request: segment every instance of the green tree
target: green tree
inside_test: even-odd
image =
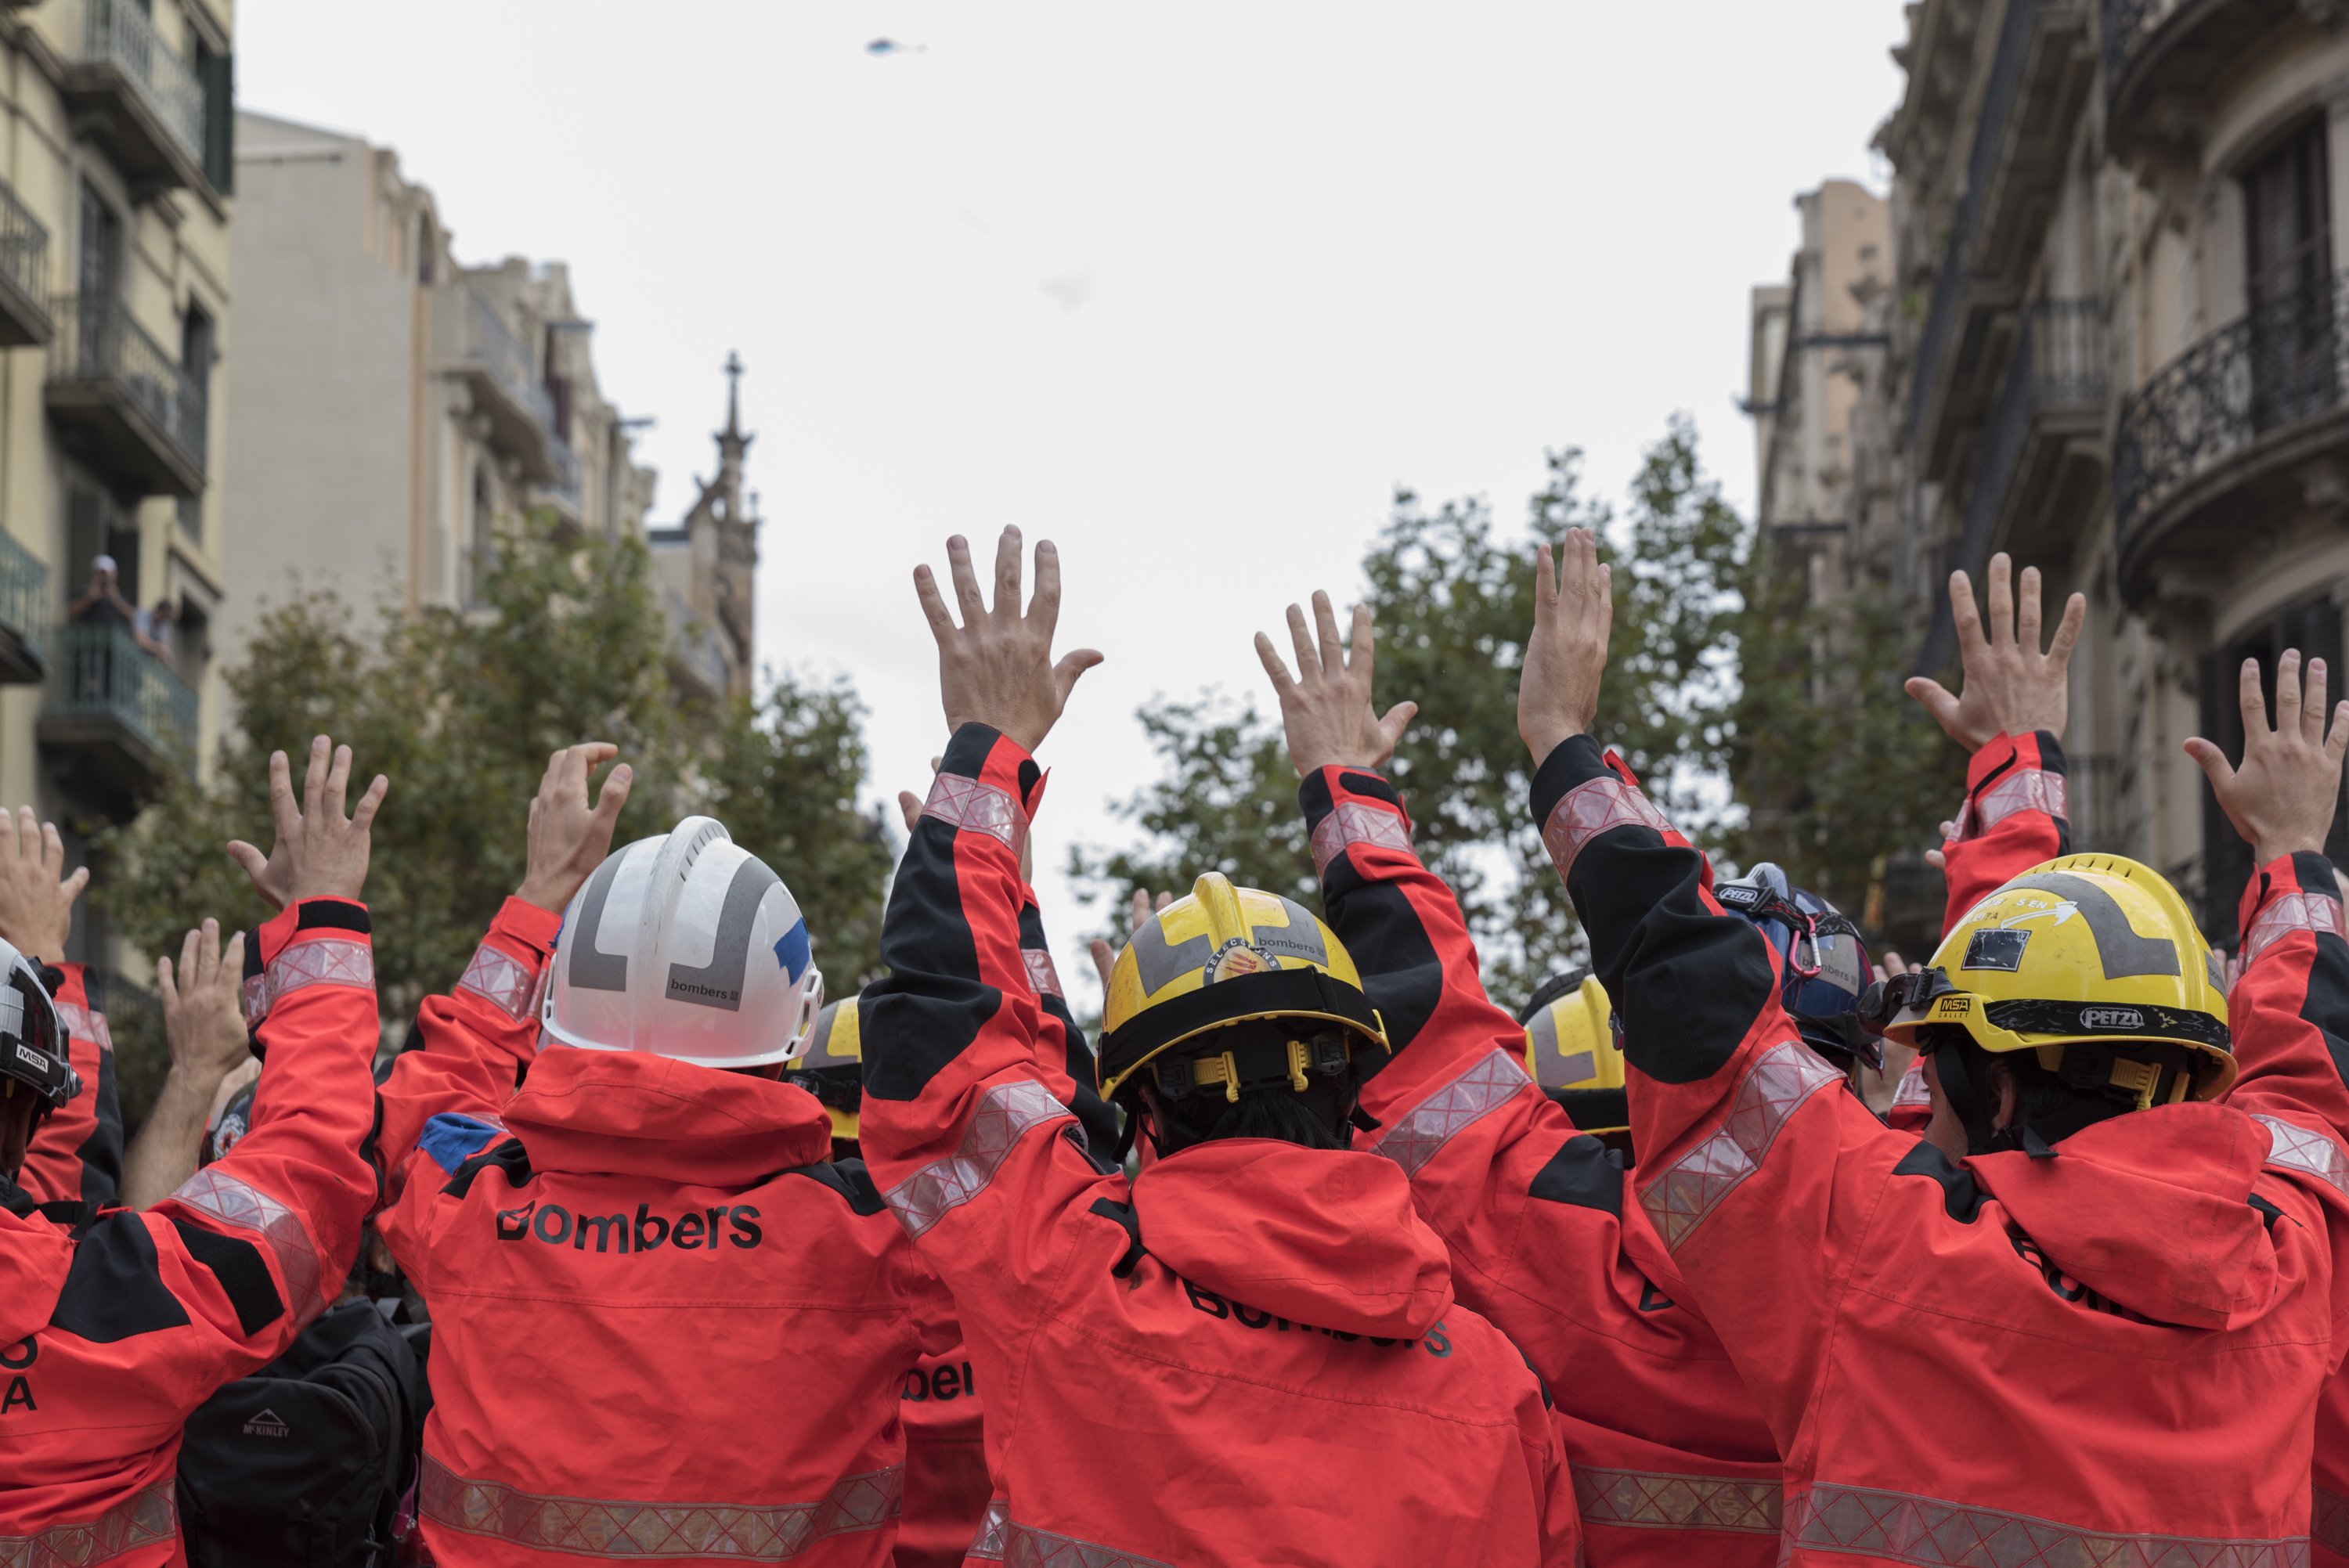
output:
[[[249,927],[268,913],[222,848],[233,837],[268,845],[267,755],[281,748],[298,759],[318,732],[352,745],[357,775],[387,774],[393,784],[378,821],[368,889],[385,1016],[398,1020],[460,974],[481,931],[523,875],[528,805],[552,750],[590,737],[616,742],[638,779],[617,832],[619,842],[662,831],[688,810],[719,815],[742,844],[781,870],[808,917],[819,960],[843,983],[862,980],[876,963],[878,916],[891,855],[878,816],[857,806],[865,765],[859,703],[845,685],[806,687],[782,677],[760,703],[713,704],[682,698],[668,671],[669,625],[654,593],[648,552],[637,540],[566,540],[547,519],[515,526],[482,566],[476,608],[384,614],[372,628],[332,595],[298,598],[266,614],[243,665],[225,676],[241,723],[222,742],[211,784],[179,776],[133,824],[101,837],[96,892],[116,934],[149,954],[175,948],[179,934],[205,915]],[[159,1042],[123,1061],[127,1115],[141,1109],[162,1066]]]
[[[1413,816],[1420,851],[1461,895],[1496,996],[1516,998],[1580,950],[1569,907],[1525,809],[1533,765],[1516,732],[1516,675],[1532,620],[1530,549],[1582,525],[1617,542],[1615,646],[1599,739],[1617,748],[1677,814],[1702,827],[1704,779],[1724,761],[1744,530],[1700,465],[1692,424],[1681,418],[1648,453],[1621,521],[1582,492],[1579,452],[1550,453],[1547,483],[1531,500],[1524,531],[1501,534],[1484,500],[1450,500],[1433,511],[1406,490],[1361,564],[1380,632],[1379,703],[1414,698],[1423,709],[1391,771]],[[1118,808],[1147,838],[1125,850],[1075,849],[1071,870],[1088,894],[1119,907],[1134,886],[1182,891],[1205,869],[1311,899],[1316,886],[1280,731],[1255,699],[1208,696],[1148,704],[1139,717],[1167,771]]]

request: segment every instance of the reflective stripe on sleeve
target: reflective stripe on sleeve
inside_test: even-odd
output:
[[[1401,1118],[1381,1136],[1371,1150],[1397,1163],[1408,1177],[1415,1174],[1459,1132],[1532,1085],[1520,1061],[1497,1048],[1473,1064]]]
[[[1021,956],[1031,988],[1040,998],[1046,995],[1065,997],[1055,965],[1048,950],[1023,947]]]
[[[89,1522],[55,1525],[35,1536],[0,1536],[0,1568],[97,1568],[136,1549],[172,1540],[178,1533],[174,1487],[169,1480],[150,1485]]]
[[[287,1206],[215,1165],[198,1171],[171,1195],[171,1201],[234,1229],[256,1233],[276,1260],[289,1294],[288,1307],[297,1323],[308,1324],[326,1307],[320,1290],[321,1265],[309,1236],[300,1219]]]
[[[2264,1163],[2271,1168],[2312,1176],[2349,1196],[2349,1158],[2332,1139],[2268,1115],[2254,1115],[2253,1119],[2267,1129],[2271,1146]]]
[[[2007,819],[2023,811],[2039,811],[2057,819],[2067,818],[2067,782],[2064,774],[2031,768],[2010,774],[1976,799],[1971,799],[1961,808],[1958,837],[1961,840],[1976,838]]]
[[[371,950],[367,942],[323,936],[289,944],[265,968],[266,1011],[274,1011],[286,995],[314,985],[329,985],[372,990],[376,982]]]
[[[1341,856],[1348,846],[1357,844],[1394,849],[1407,853],[1413,851],[1409,825],[1398,814],[1355,801],[1341,801],[1313,828],[1310,843],[1317,875],[1325,874],[1329,864]]]
[[[109,1028],[103,1014],[77,1004],[57,1003],[53,1006],[61,1025],[70,1037],[89,1039],[107,1049],[112,1049]]]
[[[905,1476],[901,1466],[844,1478],[820,1501],[771,1506],[574,1498],[530,1493],[500,1482],[459,1477],[428,1454],[422,1461],[418,1506],[421,1516],[450,1530],[592,1559],[636,1561],[719,1557],[750,1562],[788,1562],[827,1538],[880,1528],[899,1517]]]
[[[1922,1057],[1911,1060],[1899,1080],[1892,1102],[1892,1108],[1897,1109],[1930,1109],[1931,1102],[1930,1089],[1924,1074]]]
[[[1612,773],[1585,782],[1567,793],[1554,807],[1541,832],[1544,845],[1562,881],[1569,877],[1572,865],[1584,847],[1599,834],[1627,825],[1645,826],[1663,834],[1671,830],[1669,822],[1643,794]]]
[[[535,970],[486,942],[479,945],[456,987],[469,992],[520,1022],[530,1018],[537,977]]]
[[[2294,892],[2286,893],[2271,902],[2257,916],[2242,944],[2242,964],[2247,968],[2272,944],[2300,930],[2349,938],[2349,921],[2345,921],[2343,906],[2336,899],[2323,893]]]
[[[1668,1248],[1676,1250],[1732,1191],[1757,1171],[1789,1117],[1815,1093],[1842,1081],[1843,1077],[1802,1045],[1785,1041],[1761,1053],[1740,1083],[1723,1125],[1640,1189],[1641,1204]]]
[[[1777,1536],[1781,1523],[1781,1488],[1776,1481],[1590,1468],[1578,1465],[1572,1468],[1578,1511],[1585,1523],[1628,1527],[1706,1531]]]
[[[2111,1564],[2141,1568],[2309,1568],[2308,1539],[2227,1539],[2114,1533],[2076,1528],[2056,1522],[1911,1494],[1821,1483],[1788,1497],[1785,1545],[1854,1553],[1922,1568],[1971,1568],[1982,1563]]]
[[[1020,1137],[1032,1127],[1057,1118],[1072,1118],[1072,1113],[1040,1084],[1029,1079],[996,1085],[983,1094],[956,1154],[920,1169],[885,1195],[887,1202],[910,1237],[919,1237],[954,1208],[971,1202],[988,1184]]]
[[[973,779],[941,772],[935,778],[921,815],[947,823],[957,830],[983,833],[999,841],[1016,855],[1019,853],[1029,830],[1028,820],[1018,800],[1008,790]]]

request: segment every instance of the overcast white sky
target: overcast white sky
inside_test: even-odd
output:
[[[1593,487],[1617,496],[1674,409],[1695,415],[1711,464],[1743,508],[1754,493],[1751,428],[1732,401],[1744,384],[1748,288],[1784,276],[1797,234],[1791,198],[1828,176],[1872,177],[1868,139],[1897,98],[1900,0],[239,0],[239,91],[245,107],[365,134],[434,190],[462,260],[566,259],[608,397],[659,421],[642,449],[663,471],[658,520],[673,521],[710,465],[727,351],[741,352],[751,474],[767,518],[757,595],[762,661],[852,675],[870,706],[877,783],[919,781],[942,736],[934,655],[908,577],[956,530],[987,542],[1007,522],[1061,542],[1068,582],[1062,639],[1105,651],[1042,756],[1056,776],[1039,836],[1047,912],[1073,993],[1092,989],[1060,871],[1067,840],[1119,834],[1105,808],[1154,769],[1131,715],[1153,693],[1261,686],[1248,635],[1319,585],[1345,597],[1398,481],[1433,498],[1482,491],[1512,521],[1540,480],[1544,446],[1584,446]],[[874,58],[863,46],[884,35],[925,51]]]

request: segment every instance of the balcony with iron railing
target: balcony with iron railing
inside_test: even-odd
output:
[[[460,284],[447,292],[440,303],[440,368],[465,380],[472,394],[474,408],[488,419],[492,441],[516,459],[523,478],[535,485],[551,485],[558,480],[557,459],[552,449],[556,417],[553,397],[541,378],[530,349],[487,296]]]
[[[64,440],[105,471],[118,490],[145,495],[194,496],[206,482],[208,403],[206,387],[136,320],[124,302],[106,294],[60,295],[53,310],[58,327],[51,349],[44,401]]]
[[[77,127],[98,140],[134,185],[168,188],[204,186],[205,89],[195,69],[160,38],[148,12],[133,0],[67,0],[67,51],[59,92]]]
[[[199,706],[196,695],[174,672],[141,647],[127,628],[114,624],[68,624],[53,629],[52,661],[36,734],[60,777],[120,811],[150,791],[172,769],[194,767]]]
[[[2273,30],[2297,15],[2313,15],[2317,8],[2304,0],[2101,0],[2102,54],[2106,101],[2106,145],[2124,160],[2168,145],[2184,152],[2189,139],[2178,130],[2178,109],[2204,98]]]
[[[2164,578],[2201,572],[2230,552],[2248,520],[2289,514],[2303,504],[2313,459],[2349,462],[2349,273],[2269,302],[2197,343],[2124,402],[2114,438],[2112,483],[2121,589],[2133,603],[2151,593]]]
[[[47,671],[44,636],[48,612],[48,568],[7,532],[0,529],[0,685],[40,682]]]
[[[2066,541],[2090,510],[2104,481],[2103,427],[2106,403],[2107,363],[2101,304],[2092,300],[2039,301],[2023,313],[2005,383],[1971,466],[1972,476],[1960,533],[1951,546],[1947,566],[1979,576],[1994,549],[2027,540],[2040,549]],[[1938,673],[1954,653],[1954,629],[1946,598],[1936,597],[1936,616],[1918,664],[1920,672]]]
[[[0,181],[0,348],[47,344],[55,327],[48,308],[48,233],[10,186]]]
[[[1940,479],[1967,434],[1988,414],[1998,388],[2000,325],[2012,314],[2054,205],[2064,164],[2062,154],[2088,96],[2094,72],[2083,0],[2009,0],[1977,110],[1962,189],[1954,209],[1912,363],[1909,411],[1910,436],[1925,477]]]
[[[571,443],[557,436],[550,436],[547,442],[549,463],[554,477],[533,487],[536,502],[553,508],[562,522],[575,530],[585,525],[584,467]]]

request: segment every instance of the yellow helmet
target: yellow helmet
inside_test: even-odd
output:
[[[1102,1096],[1112,1099],[1146,1068],[1162,1093],[1173,1098],[1216,1085],[1226,1100],[1237,1101],[1242,1088],[1284,1080],[1302,1093],[1309,1075],[1340,1071],[1361,1042],[1388,1047],[1382,1022],[1365,996],[1356,967],[1334,933],[1304,907],[1271,892],[1235,887],[1223,874],[1199,876],[1190,896],[1171,903],[1141,927],[1116,960],[1107,989],[1099,1069]],[[1256,1041],[1216,1033],[1259,1021],[1274,1026]]]
[[[1614,1035],[1612,1006],[1605,990],[1595,976],[1566,975],[1544,985],[1526,1026],[1526,1063],[1537,1085],[1567,1109],[1578,1131],[1623,1132],[1629,1126],[1624,1057]]]
[[[1951,927],[1928,969],[1897,979],[1880,1013],[1893,1011],[1886,1036],[1915,1047],[1921,1030],[1958,1027],[1986,1053],[2036,1051],[2041,1066],[2081,1088],[2133,1096],[2138,1106],[2222,1096],[2236,1079],[2222,975],[2185,901],[2164,877],[2140,863],[2116,856],[2080,854],[2050,861],[2014,878],[1979,903]]]
[[[824,1006],[810,1031],[811,1043],[802,1056],[788,1063],[789,1081],[810,1091],[825,1106],[831,1119],[834,1139],[848,1140],[859,1140],[862,1089],[860,1018],[857,995]]]

